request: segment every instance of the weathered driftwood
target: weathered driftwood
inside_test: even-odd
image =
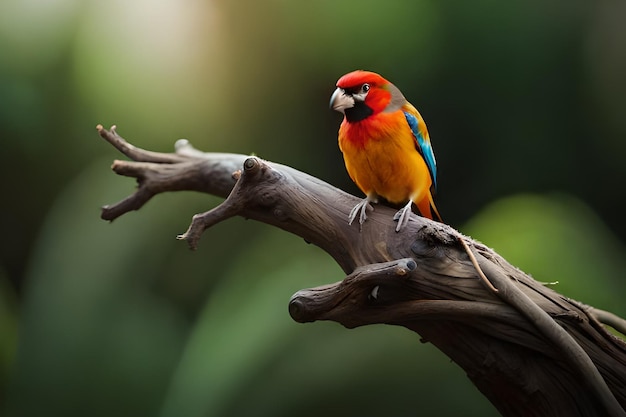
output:
[[[107,130],[98,125],[100,135],[133,161],[114,161],[112,168],[118,174],[137,178],[139,186],[134,194],[114,205],[102,208],[102,219],[112,220],[129,211],[141,208],[152,196],[166,191],[193,190],[226,197],[222,204],[206,213],[195,215],[188,230],[181,237],[195,250],[204,230],[229,217],[242,216],[273,225],[295,234],[325,250],[348,275],[341,282],[299,291],[290,299],[289,312],[297,322],[333,320],[349,328],[377,323],[405,326],[436,346],[466,371],[469,378],[504,416],[626,416],[626,344],[606,331],[599,320],[609,322],[613,327],[625,329],[624,321],[614,315],[582,305],[553,291],[512,266],[492,250],[445,225],[414,215],[400,233],[395,233],[394,209],[377,204],[362,227],[346,224],[347,214],[359,199],[315,178],[289,167],[238,154],[203,153],[192,148],[187,141],[176,142],[176,153],[169,154],[146,151],[130,145],[112,129]]]

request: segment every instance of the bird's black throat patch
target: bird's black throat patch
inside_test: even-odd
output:
[[[356,101],[354,107],[349,108],[345,109],[345,115],[348,122],[356,122],[361,121],[365,119],[373,114],[373,110],[362,101]]]

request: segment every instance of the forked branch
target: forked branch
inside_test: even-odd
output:
[[[118,174],[137,178],[139,186],[134,194],[116,204],[103,207],[102,218],[112,220],[129,211],[139,209],[157,194],[168,191],[193,190],[225,197],[225,201],[214,209],[194,216],[188,230],[179,237],[195,249],[206,228],[233,216],[241,216],[274,225],[297,235],[325,250],[345,270],[346,278],[336,283],[297,292],[289,303],[290,315],[297,321],[333,320],[349,327],[378,323],[400,325],[418,333],[436,346],[464,369],[474,383],[504,415],[516,416],[543,415],[587,416],[592,415],[626,416],[626,344],[606,331],[594,316],[622,325],[622,320],[607,313],[586,307],[555,292],[510,265],[495,252],[446,225],[413,215],[400,234],[395,232],[394,209],[377,204],[361,231],[358,225],[349,226],[346,220],[349,212],[360,200],[318,179],[286,166],[243,155],[206,153],[195,150],[185,141],[178,141],[175,153],[157,153],[134,147],[119,136],[114,128],[108,130],[98,126],[100,135],[133,161],[114,161],[113,170]]]

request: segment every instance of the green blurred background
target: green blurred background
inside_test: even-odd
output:
[[[119,200],[133,191],[134,181],[114,175],[109,168],[112,159],[123,158],[95,134],[95,124],[118,125],[119,132],[137,146],[167,152],[183,136],[201,150],[249,153],[296,167],[360,196],[346,174],[335,137],[341,117],[327,108],[337,77],[356,68],[376,70],[398,85],[427,120],[440,169],[438,207],[448,223],[494,248],[539,281],[559,281],[556,291],[623,316],[626,225],[622,205],[626,175],[626,3],[618,1],[367,1],[295,1],[155,0],[151,1],[3,0],[0,4],[0,135],[2,142],[2,244],[0,263],[0,411],[6,416],[333,416],[498,415],[454,363],[408,330],[381,325],[348,330],[334,323],[295,324],[288,316],[287,301],[296,290],[341,280],[342,272],[325,253],[294,236],[251,221],[232,219],[206,232],[196,253],[173,238],[186,229],[191,216],[221,202],[215,197],[191,193],[161,194],[143,208],[109,224],[99,219],[99,207]]]

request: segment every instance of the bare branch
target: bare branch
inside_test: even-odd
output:
[[[99,135],[134,161],[115,161],[112,168],[116,173],[138,179],[138,191],[120,202],[103,208],[102,217],[110,221],[131,210],[137,210],[157,194],[168,191],[193,190],[225,197],[225,201],[211,210],[194,216],[187,231],[179,237],[195,249],[203,233],[213,225],[234,216],[254,219],[289,231],[322,248],[342,267],[347,276],[341,282],[296,292],[289,303],[290,315],[298,322],[333,320],[349,328],[376,323],[399,325],[418,333],[462,367],[476,386],[506,416],[558,415],[577,416],[600,415],[624,416],[626,401],[626,343],[610,334],[596,320],[609,323],[624,332],[624,321],[609,313],[584,306],[557,293],[510,265],[495,252],[448,226],[412,214],[401,233],[395,233],[394,209],[377,204],[362,227],[347,224],[348,213],[360,200],[318,179],[286,166],[242,155],[199,152],[184,140],[177,141],[175,154],[152,153],[128,144],[113,128],[109,131],[98,126]]]
[[[130,144],[118,134],[114,125],[109,131],[98,124],[98,132],[100,136],[133,161],[127,161],[115,160],[112,166],[113,171],[120,175],[137,178],[138,188],[134,194],[115,204],[103,207],[101,217],[105,220],[111,221],[128,212],[139,209],[157,194],[166,192],[187,190],[203,192],[219,196],[226,197],[230,192],[235,182],[232,174],[239,169],[246,157],[244,155],[215,153],[207,154],[197,151],[186,140],[178,141],[176,147],[177,154],[167,154],[143,150]]]
[[[626,335],[626,321],[620,317],[610,312],[606,311],[596,308],[589,307],[589,313],[595,317],[598,321],[602,323],[612,327],[623,335]]]
[[[540,307],[535,303],[520,289],[512,283],[510,277],[504,275],[502,271],[496,267],[492,261],[482,258],[479,262],[480,267],[485,273],[499,288],[498,295],[508,304],[519,310],[529,321],[535,325],[545,338],[553,343],[556,347],[562,351],[566,359],[571,362],[572,369],[578,369],[581,379],[587,383],[589,390],[593,391],[611,416],[626,416],[626,413],[618,402],[592,361],[580,345]]]
[[[114,125],[108,130],[101,125],[97,125],[96,128],[100,136],[112,145],[123,154],[134,161],[142,162],[165,163],[169,163],[169,164],[186,161],[186,158],[175,154],[168,154],[149,151],[136,147],[125,140],[117,134],[117,127]]]

